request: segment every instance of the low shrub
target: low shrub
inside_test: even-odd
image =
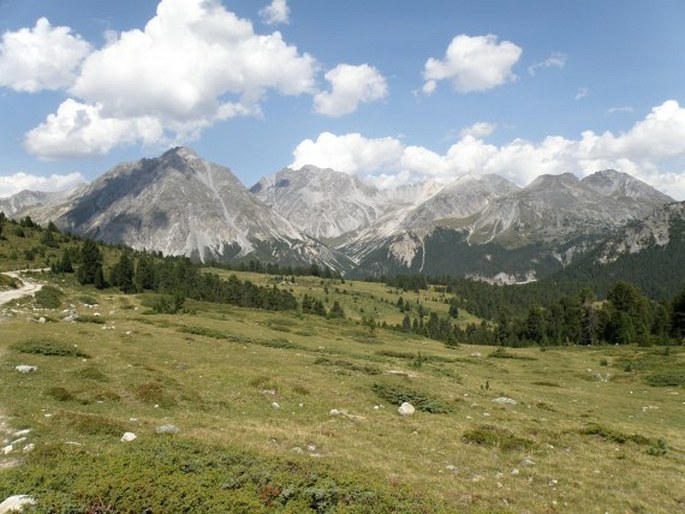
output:
[[[37,305],[42,308],[51,309],[58,309],[62,304],[64,293],[55,287],[49,285],[45,285],[38,291],[34,295]]]
[[[534,445],[533,441],[523,438],[517,436],[508,430],[490,425],[480,425],[470,430],[467,430],[462,436],[462,441],[468,444],[476,445],[491,448],[497,448],[503,451],[526,451],[531,449]]]
[[[381,398],[389,403],[396,405],[400,405],[404,402],[409,402],[418,410],[425,412],[439,414],[448,413],[452,411],[451,407],[440,400],[431,397],[424,393],[394,385],[377,383],[372,385],[372,390]]]
[[[331,359],[324,357],[315,358],[314,364],[335,367],[356,372],[360,372],[367,375],[381,375],[381,369],[373,365],[363,364],[361,365],[341,359]]]
[[[22,342],[13,345],[12,349],[22,353],[49,356],[56,356],[63,357],[68,356],[72,357],[89,358],[90,356],[76,347],[50,338],[39,338],[30,338]]]

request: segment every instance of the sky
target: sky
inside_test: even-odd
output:
[[[540,174],[575,173],[579,178],[608,167],[627,172],[681,201],[685,196],[685,1],[677,0],[341,0],[0,0],[0,198],[25,189],[62,190],[94,179],[118,163],[158,156],[172,146],[187,145],[207,159],[229,167],[247,187],[287,166],[297,169],[307,164],[336,169],[386,187],[429,180],[446,183],[465,174],[497,173],[524,187]]]

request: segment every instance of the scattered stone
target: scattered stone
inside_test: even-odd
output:
[[[510,398],[504,397],[500,397],[492,400],[493,403],[496,403],[502,405],[515,405],[519,402]]]
[[[35,372],[38,370],[38,366],[26,365],[17,365],[15,368],[18,372],[22,373],[26,373]]]
[[[307,447],[307,451],[311,453],[314,452],[316,452],[317,448],[316,445],[312,444],[309,444]]]
[[[449,464],[445,466],[445,469],[449,470],[447,471],[455,472],[457,471],[457,467],[455,465]]]
[[[43,324],[47,322],[46,318],[41,316],[38,320],[38,323]]]
[[[329,416],[335,417],[344,416],[346,413],[344,411],[336,409],[331,409],[329,412]]]
[[[28,435],[31,431],[31,429],[23,429],[25,430],[20,430],[13,433],[14,437],[20,437]]]
[[[516,476],[520,474],[520,472],[518,468],[514,468],[511,472],[511,476]]]
[[[13,445],[9,444],[8,445],[3,447],[0,451],[1,451],[3,455],[7,455],[13,451],[14,449]]]
[[[275,409],[280,409],[280,404],[279,404],[276,402],[272,402],[271,406]]]
[[[137,437],[135,433],[131,432],[125,432],[121,438],[121,442],[131,442],[138,438]]]
[[[9,497],[3,501],[0,505],[0,514],[3,514],[13,512],[18,512],[22,511],[25,506],[34,505],[36,500],[30,496],[26,495],[15,495]]]
[[[180,429],[176,426],[171,424],[168,424],[157,427],[156,432],[156,433],[160,434],[165,433],[171,433],[173,434],[180,433]]]
[[[35,444],[31,443],[29,443],[22,448],[22,452],[25,453],[29,453],[35,449]]]
[[[15,446],[22,443],[26,441],[27,439],[26,437],[22,437],[18,439],[11,442],[11,445]]]
[[[534,466],[535,464],[535,463],[532,459],[526,458],[522,460],[522,464],[526,466]]]
[[[483,355],[479,352],[475,352],[471,354],[471,357],[480,357]]]
[[[398,409],[398,413],[403,416],[410,416],[414,414],[415,413],[415,409],[413,405],[408,402],[403,402]]]
[[[302,454],[303,452],[302,448],[298,447],[293,447],[292,450],[293,452],[298,454]]]

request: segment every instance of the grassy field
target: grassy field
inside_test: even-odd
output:
[[[19,439],[1,460],[20,464],[0,471],[0,499],[13,494],[31,494],[38,500],[36,512],[677,512],[685,509],[685,391],[682,384],[685,356],[681,348],[597,347],[505,350],[464,345],[449,349],[439,342],[379,328],[372,331],[360,323],[364,312],[390,324],[400,323],[397,297],[446,313],[447,305],[439,292],[403,293],[378,284],[300,277],[282,284],[298,296],[306,294],[343,305],[347,319],[332,320],[294,313],[275,313],[188,301],[189,315],[155,315],[148,310],[153,295],[124,296],[113,290],[98,291],[44,275],[60,291],[57,308],[40,308],[45,299],[26,299],[4,308],[0,325],[1,410],[13,431],[31,429],[26,435],[5,434],[6,444]],[[400,417],[396,406],[407,399],[418,408],[414,416]],[[260,284],[283,280],[264,275],[239,274]],[[18,373],[15,365],[37,365],[35,373]],[[156,433],[162,425],[175,425],[179,433]],[[138,439],[127,443],[119,441],[125,432],[134,432]],[[462,311],[460,322],[476,320]]]

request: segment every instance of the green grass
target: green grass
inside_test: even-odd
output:
[[[20,312],[2,322],[0,344],[1,410],[12,429],[32,428],[27,440],[37,446],[33,453],[12,452],[21,465],[0,471],[0,495],[30,493],[38,499],[38,512],[346,512],[674,512],[684,499],[681,476],[685,475],[684,388],[677,375],[685,363],[683,348],[633,347],[507,349],[505,358],[484,358],[496,349],[463,345],[453,350],[426,338],[378,328],[369,340],[358,309],[377,313],[378,321],[402,320],[394,304],[400,293],[382,285],[297,278],[295,292],[330,299],[342,299],[347,319],[333,320],[295,313],[273,313],[193,301],[191,314],[146,314],[142,300],[151,295],[125,296],[114,290],[99,291],[46,275],[64,293],[63,306],[74,305],[79,317],[94,315],[79,299],[88,296],[108,323],[27,323],[32,303],[12,307]],[[422,292],[421,302],[447,310],[438,293]],[[401,401],[412,401],[418,412],[402,418],[396,411]],[[156,428],[167,423],[180,427],[180,435],[156,434]],[[39,371],[24,375],[13,370],[19,364],[36,365]],[[504,396],[517,400],[517,405],[498,405],[491,400]],[[119,442],[126,430],[139,436],[132,444]],[[596,373],[612,375],[608,381],[587,380]],[[271,277],[255,274],[254,282],[270,283]],[[414,293],[401,293],[406,300],[415,301]],[[330,416],[332,408],[344,415]]]

